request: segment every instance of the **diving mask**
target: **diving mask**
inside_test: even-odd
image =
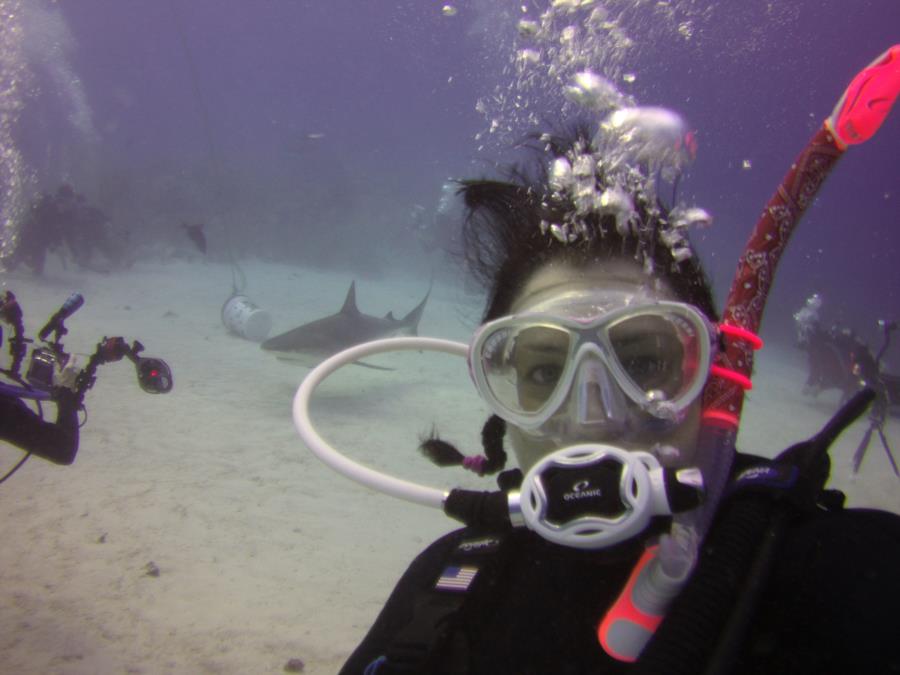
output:
[[[706,383],[716,344],[717,329],[696,309],[685,303],[666,301],[632,303],[627,301],[586,314],[564,306],[547,307],[545,311],[530,311],[485,323],[475,335],[469,351],[469,370],[482,397],[498,416],[526,431],[540,434],[558,426],[558,417],[564,416],[581,425],[608,424],[612,418],[628,416],[635,408],[659,420],[679,423]]]

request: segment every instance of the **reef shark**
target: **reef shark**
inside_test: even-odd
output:
[[[313,321],[271,338],[261,344],[261,349],[277,353],[278,358],[314,365],[345,349],[368,341],[401,335],[417,335],[417,328],[431,291],[431,285],[422,301],[403,318],[397,320],[390,311],[382,318],[362,313],[357,306],[354,280],[350,286],[344,303],[339,312]]]

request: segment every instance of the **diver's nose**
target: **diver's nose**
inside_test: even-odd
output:
[[[587,358],[580,364],[573,390],[575,413],[577,423],[605,433],[614,433],[625,429],[627,416],[626,402],[624,395],[605,365],[595,358]]]

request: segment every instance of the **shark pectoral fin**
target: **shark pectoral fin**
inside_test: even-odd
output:
[[[296,351],[277,351],[271,352],[278,361],[296,366],[308,368],[314,368],[327,358],[327,355]]]
[[[352,365],[356,365],[372,369],[384,371],[392,371],[396,370],[395,368],[380,366],[359,361],[354,361]]]

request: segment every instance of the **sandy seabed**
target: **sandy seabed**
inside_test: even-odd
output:
[[[101,367],[97,384],[86,396],[88,414],[76,463],[63,468],[33,457],[0,488],[2,535],[0,559],[0,672],[21,674],[174,673],[280,673],[291,658],[303,661],[305,673],[335,673],[370,625],[397,579],[414,555],[437,536],[456,527],[442,513],[383,496],[332,472],[306,450],[291,421],[291,398],[308,368],[282,362],[224,329],[219,312],[231,289],[231,273],[225,264],[148,263],[111,276],[55,269],[41,280],[21,273],[4,277],[4,288],[15,292],[24,310],[27,331],[32,337],[72,290],[83,292],[87,304],[68,321],[67,349],[88,354],[102,336],[120,335],[143,342],[147,354],[164,358],[172,367],[176,388],[165,397],[142,394],[128,361]],[[355,459],[400,476],[434,486],[491,486],[459,471],[433,468],[414,449],[434,423],[444,437],[474,452],[486,411],[472,389],[463,360],[445,355],[406,353],[372,358],[393,371],[348,367],[324,383],[313,403],[313,418],[326,438]],[[757,360],[756,387],[746,403],[740,449],[769,456],[817,431],[837,407],[837,397],[803,398],[804,356],[795,349],[768,347]],[[348,289],[350,275],[259,262],[246,264],[247,294],[273,316],[273,334],[338,310]],[[866,428],[858,422],[833,447],[833,485],[847,492],[850,505],[878,507],[900,512],[900,493],[884,452],[874,439],[859,477],[850,477],[850,459]],[[479,317],[481,300],[438,278],[419,328],[422,335],[466,341]],[[428,279],[357,280],[357,300],[363,313],[404,315],[425,295]],[[6,444],[0,447],[0,474],[12,467],[22,454]],[[900,424],[892,418],[886,433],[900,452]]]

